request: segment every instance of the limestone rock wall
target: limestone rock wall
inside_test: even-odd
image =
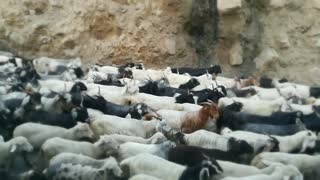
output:
[[[68,58],[79,57],[86,63],[120,64],[129,59],[135,61],[141,61],[148,67],[184,66],[185,65],[197,67],[201,59],[196,51],[194,38],[188,31],[189,26],[195,0],[56,0],[3,0],[0,4],[0,50],[8,50],[30,58],[34,57],[45,56],[57,58]],[[297,82],[302,82],[312,84],[320,84],[320,31],[320,0],[218,0],[219,18],[219,30],[217,43],[206,48],[209,55],[206,64],[222,64],[225,76],[256,74],[264,74],[277,77],[285,77]],[[205,8],[203,13],[208,12]]]

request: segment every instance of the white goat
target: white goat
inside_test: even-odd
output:
[[[242,177],[261,174],[269,174],[273,172],[275,168],[276,167],[272,165],[267,167],[263,169],[258,169],[257,167],[241,164],[225,161],[220,161],[219,159],[218,163],[221,167],[223,170],[223,172],[218,176],[225,177]]]
[[[131,104],[143,103],[147,104],[147,106],[155,110],[165,109],[169,109],[181,111],[184,110],[184,106],[181,104],[176,103],[176,99],[173,97],[169,97],[161,96],[163,97],[148,94],[142,93],[141,93],[134,94],[136,95],[126,97],[126,101]]]
[[[93,168],[100,168],[104,166],[105,165],[109,165],[111,170],[118,176],[122,175],[122,171],[118,165],[118,164],[115,158],[111,157],[105,159],[97,160],[93,158],[80,154],[66,153],[62,153],[55,156],[50,160],[49,167],[51,167],[63,164],[79,164],[83,166],[89,166]]]
[[[290,87],[278,88],[279,89],[274,88],[268,89],[255,86],[250,87],[254,89],[255,89],[257,93],[257,96],[262,100],[275,100],[281,97],[290,98],[288,97],[296,96],[300,97],[300,95],[296,90],[294,87],[288,86]]]
[[[123,105],[127,104],[126,97],[137,93],[139,91],[139,87],[132,81],[132,82],[127,83],[127,85],[123,87],[111,86],[107,86],[95,84],[87,84],[88,89],[87,93],[89,96],[100,95],[104,97],[107,100],[114,103],[118,104]]]
[[[134,176],[133,176],[128,180],[161,180],[161,179],[148,175],[143,174],[139,174]]]
[[[74,84],[75,84],[74,82],[58,80],[56,79],[50,79],[46,80],[39,80],[39,85],[41,86],[40,93],[42,94],[46,93],[50,93],[49,89],[50,90],[52,90],[52,91],[61,93],[64,92],[69,92]],[[82,83],[86,84],[85,82]]]
[[[161,124],[158,120],[144,121],[143,121],[132,119],[123,118],[115,116],[107,115],[101,115],[103,116],[96,117],[90,124],[90,126],[95,135],[116,134],[120,134],[132,136],[136,136],[144,138],[148,138],[155,134],[156,132],[157,126]]]
[[[219,105],[218,103],[219,108],[222,108],[235,102],[240,102],[244,105],[243,106],[241,111],[244,112],[259,115],[263,115],[268,116],[275,112],[279,111],[284,103],[286,103],[286,102],[284,98],[280,98],[272,101],[264,100],[257,100],[242,98],[229,98],[225,97],[219,99]]]
[[[93,119],[98,117],[102,115],[104,115],[104,113],[100,111],[95,109],[87,108],[88,114],[91,119]]]
[[[161,132],[158,132],[154,134],[154,135],[147,139],[141,137],[133,136],[124,135],[118,134],[112,134],[108,136],[110,136],[116,140],[119,144],[122,144],[128,142],[134,142],[142,144],[159,144],[164,142],[168,140],[167,139]]]
[[[15,128],[13,135],[15,137],[22,136],[28,139],[28,140],[32,146],[36,149],[40,148],[45,141],[49,139],[54,137],[58,137],[71,140],[80,140],[84,138],[88,138],[91,139],[95,136],[94,135],[90,128],[88,124],[78,122],[77,125],[70,129],[65,129],[65,128],[47,125],[44,125],[36,123],[25,123]]]
[[[267,164],[266,162],[272,162],[281,163],[287,165],[293,165],[297,167],[304,175],[305,179],[316,179],[319,177],[320,173],[318,169],[318,168],[320,164],[320,156],[318,155],[313,156],[302,154],[293,154],[278,152],[263,152],[265,153],[261,153],[254,158],[251,163],[251,165],[253,165],[259,168],[265,167]]]
[[[225,137],[215,133],[204,130],[199,130],[189,134],[183,134],[183,137],[181,137],[186,144],[192,146],[196,146],[204,148],[213,149],[217,149],[221,150],[226,151],[229,149],[229,141],[230,137]]]
[[[153,155],[158,156],[162,158],[167,159],[168,153],[169,150],[175,146],[175,143],[174,143],[170,141],[167,141],[160,144],[143,144],[132,142],[128,142],[120,145],[120,147],[117,154],[117,159],[120,160],[120,161],[133,156],[144,153],[148,153]]]
[[[33,151],[33,148],[26,138],[19,136],[21,137],[16,137],[6,142],[0,142],[0,167],[4,167],[7,169],[10,165],[13,157],[26,152],[28,153]]]
[[[118,67],[110,66],[104,66],[98,67],[100,66],[94,66],[94,68],[97,68],[99,72],[101,72],[105,74],[117,74],[119,73],[119,69]]]
[[[240,131],[233,131],[226,133],[225,132],[227,128],[224,128],[223,132],[221,132],[222,135],[226,137],[233,137],[241,140],[245,140],[247,142],[254,148],[254,152],[257,153],[261,151],[270,151],[274,146],[275,145],[273,141],[269,136],[261,134],[253,133],[254,132]]]
[[[168,161],[160,157],[149,154],[140,154],[126,159],[121,162],[120,165],[121,168],[128,171],[132,177],[133,176],[139,174],[144,174],[167,180],[175,180],[185,178],[187,177],[181,177],[184,173],[190,169],[192,169],[192,167],[187,167],[177,164]],[[194,177],[199,177],[200,180],[206,177],[202,177],[205,176],[210,177],[211,175],[209,172],[208,166],[197,170],[200,172],[196,172],[193,170],[192,175],[194,175]],[[219,173],[221,171],[215,170]],[[206,164],[201,164],[204,165]]]
[[[316,134],[311,131],[300,131],[302,132],[297,132],[296,134],[289,136],[272,136],[275,137],[279,142],[279,148],[280,152],[290,152],[294,150],[299,150],[299,152],[304,152],[309,148],[314,148],[316,144],[317,137]]]
[[[72,163],[53,165],[55,166],[49,166],[46,174],[49,179],[69,179],[67,178],[74,179],[92,179],[93,176],[95,180],[103,180],[115,178],[122,176],[122,171],[119,166],[117,162],[114,158],[111,157],[104,165],[98,168],[97,168],[89,166],[84,166],[81,164],[72,164]]]
[[[314,112],[312,106],[313,105],[304,105],[289,103],[289,101],[287,105],[286,102],[282,107],[282,109],[281,110],[285,112],[300,111],[305,115],[306,115],[310,114]]]
[[[303,180],[303,176],[300,172],[295,166],[290,165],[286,166],[284,165],[280,165],[274,168],[276,169],[270,174],[269,175],[265,174],[260,174],[243,177],[228,177],[221,179],[224,180],[290,180]]]
[[[101,137],[98,141],[93,144],[86,142],[79,142],[60,138],[56,137],[57,138],[52,138],[48,140],[42,145],[41,149],[42,155],[45,161],[45,162],[49,162],[50,159],[54,156],[61,153],[66,152],[81,154],[97,159],[101,158],[107,155],[115,153],[118,149],[119,148],[119,144],[113,139],[109,137]]]
[[[133,78],[140,81],[149,79],[150,77],[151,79],[151,80],[155,81],[159,80],[165,76],[165,77],[171,74],[172,74],[171,70],[169,67],[163,70],[155,70],[149,69],[143,70],[132,68],[131,69],[133,74]]]

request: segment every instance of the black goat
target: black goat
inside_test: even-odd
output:
[[[303,116],[302,112],[299,111],[295,112],[276,112],[269,116],[263,116],[239,112],[242,108],[242,104],[240,103],[234,103],[230,105],[225,107],[222,111],[219,121],[220,125],[228,127],[233,130],[237,130],[247,123],[263,124],[270,125],[290,125],[295,124],[300,121],[302,121]]]
[[[310,87],[310,96],[317,98],[319,98],[320,96],[320,87]]]
[[[87,95],[83,95],[83,106],[85,107],[99,110],[105,114],[111,115],[115,115],[121,117],[126,117],[129,113],[131,117],[131,118],[140,119],[144,116],[144,115],[149,113],[149,108],[144,103],[140,103],[130,106],[120,105],[110,102],[106,100],[101,96],[97,96],[91,97]]]
[[[219,87],[212,89],[214,90],[207,89],[199,91],[190,91],[186,89],[182,89],[165,86],[158,81],[149,81],[148,83],[143,86],[139,87],[139,91],[141,92],[150,94],[158,96],[163,96],[176,97],[177,103],[194,103],[201,104],[199,103],[208,102],[208,100],[210,100],[216,103],[217,103],[220,98],[226,96],[227,92],[224,86],[217,86]],[[194,100],[194,99],[197,99],[196,103]]]
[[[86,91],[88,90],[85,84],[81,82],[76,82],[72,87],[69,92],[71,93],[75,93],[79,92]]]
[[[308,115],[304,115],[303,120],[303,122],[307,129],[318,132],[320,132],[320,106],[313,106],[314,113],[313,111],[313,113]]]
[[[190,90],[199,85],[200,85],[200,83],[197,79],[193,78],[192,77],[189,81],[184,84],[182,84],[177,88],[182,89],[189,89]]]
[[[240,162],[241,160],[240,156],[246,154],[252,154],[253,152],[253,148],[247,149],[240,149],[236,151],[232,149],[228,151],[223,151],[215,149],[208,149],[200,147],[192,146],[181,145],[177,145],[177,146],[169,150],[168,155],[168,160],[182,165],[193,166],[208,158],[213,162],[217,164],[216,160],[221,160],[235,162]]]
[[[303,124],[284,125],[278,125],[260,124],[250,123],[246,123],[241,126],[240,127],[238,130],[241,130],[253,132],[263,134],[276,135],[281,136],[285,136],[292,135],[296,133],[307,129],[306,128]]]
[[[23,121],[26,122],[32,122],[44,124],[49,125],[62,127],[66,128],[70,128],[74,127],[77,123],[78,122],[82,122],[84,123],[89,121],[89,117],[88,114],[87,109],[81,108],[75,108],[69,113],[57,113],[42,111],[33,111],[28,113],[23,117]]]

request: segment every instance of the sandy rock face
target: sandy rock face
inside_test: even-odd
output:
[[[79,57],[86,62],[120,63],[130,58],[134,60],[141,60],[148,64],[161,65],[187,58],[191,58],[193,52],[186,49],[188,49],[181,26],[185,10],[182,6],[182,2],[167,0],[154,1],[148,0],[99,0],[95,1],[79,0],[72,0],[68,1],[58,0],[9,0],[0,3],[0,28],[0,38],[5,40],[15,49],[29,56],[41,55],[45,56],[62,57]]]
[[[141,61],[148,67],[163,68],[167,66],[196,66],[200,64],[221,64],[225,76],[260,74],[285,77],[291,80],[311,84],[320,84],[320,79],[313,80],[314,67],[320,67],[319,49],[320,45],[320,22],[318,18],[320,14],[320,0],[268,0],[264,1],[246,0],[218,0],[219,18],[219,30],[217,44],[211,45],[211,37],[201,35],[201,28],[189,33],[189,24],[198,25],[189,21],[205,22],[210,20],[201,17],[211,17],[201,15],[210,12],[205,8],[195,8],[195,0],[97,0],[93,1],[85,0],[5,0],[0,3],[0,51],[9,51],[32,58],[42,56],[57,58],[73,58],[80,57],[84,63],[120,64],[128,60]],[[198,55],[198,50],[203,52],[201,48],[205,48],[209,58],[206,63],[198,63],[204,59]],[[272,54],[277,60],[269,64],[265,54]],[[201,0],[211,6],[212,0]],[[212,24],[205,24],[204,33],[207,27]],[[203,12],[193,13],[195,9]],[[191,18],[193,14],[197,14],[196,18]],[[198,47],[199,43],[206,45]]]

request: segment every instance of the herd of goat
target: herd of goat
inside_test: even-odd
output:
[[[316,136],[320,129],[320,98],[320,88],[289,82],[285,79],[273,79],[266,77],[227,78],[220,76],[222,72],[220,66],[216,65],[206,68],[168,68],[161,70],[145,69],[143,64],[128,63],[121,66],[106,66],[100,65],[82,66],[80,59],[68,60],[58,60],[47,58],[40,58],[31,60],[18,57],[1,55],[0,63],[0,180],[7,180],[133,180],[293,180],[316,180],[320,175],[318,167],[320,163],[320,139]]]

